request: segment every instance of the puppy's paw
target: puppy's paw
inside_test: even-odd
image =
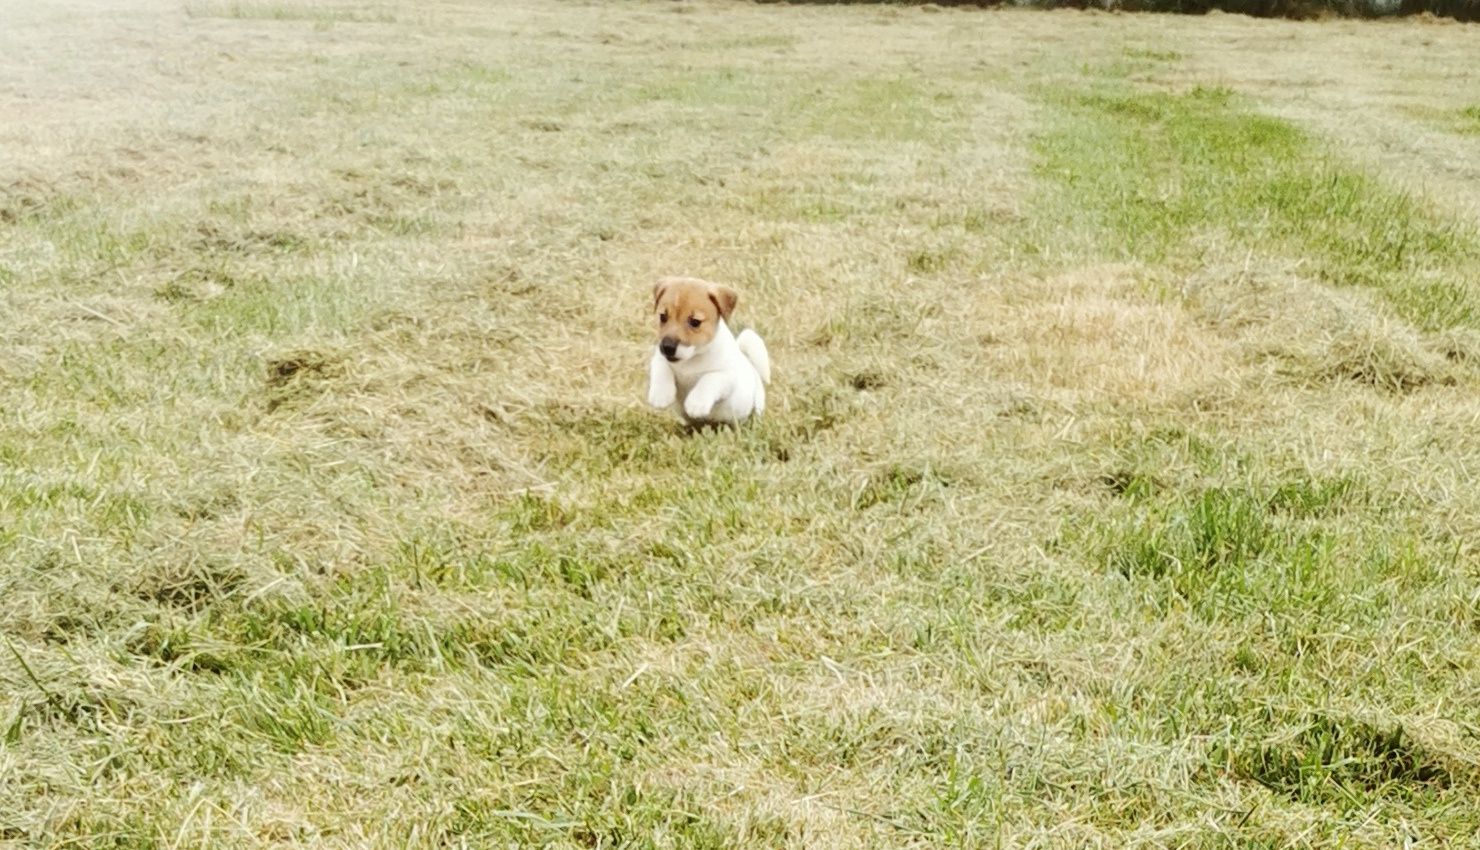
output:
[[[654,385],[649,387],[647,399],[650,406],[660,409],[665,409],[673,405],[676,399],[675,387],[671,384],[666,385]]]
[[[689,395],[684,401],[684,411],[687,417],[696,420],[708,418],[712,411],[715,403],[712,399],[706,398],[699,394],[695,393]]]

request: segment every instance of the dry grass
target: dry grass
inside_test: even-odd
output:
[[[13,8],[0,40],[0,283],[0,684],[0,844],[45,847],[865,846],[1364,847],[1475,842],[1480,787],[1476,444],[1480,371],[1480,184],[1472,26],[699,4],[73,3]],[[669,272],[731,281],[778,363],[771,411],[753,428],[691,432],[641,405],[648,281]]]

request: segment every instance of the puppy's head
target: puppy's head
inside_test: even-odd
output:
[[[690,358],[708,346],[713,340],[720,321],[731,315],[738,301],[738,293],[729,287],[690,277],[664,277],[656,282],[653,292],[653,308],[658,320],[659,350],[668,361],[677,362]]]

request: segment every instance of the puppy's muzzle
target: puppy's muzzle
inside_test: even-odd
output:
[[[671,362],[677,360],[678,339],[671,337],[664,337],[660,340],[659,347],[660,351],[665,358]]]

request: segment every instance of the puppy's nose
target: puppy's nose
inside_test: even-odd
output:
[[[672,337],[665,337],[660,340],[659,349],[665,358],[672,359],[676,354],[678,343],[677,339]]]

